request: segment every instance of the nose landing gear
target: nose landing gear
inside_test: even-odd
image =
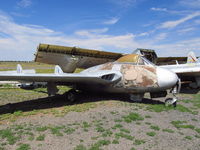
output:
[[[179,92],[180,94],[181,84],[180,78],[177,83],[172,89],[170,92],[173,94],[173,98],[167,98],[165,101],[165,106],[167,106],[174,105],[172,106],[176,107],[178,98],[177,98],[176,94],[177,95]]]
[[[168,106],[173,105],[175,108],[177,104],[177,98],[175,97],[173,98],[167,98],[165,101],[165,106]]]

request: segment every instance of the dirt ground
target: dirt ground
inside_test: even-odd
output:
[[[50,98],[46,98],[45,88],[32,91],[5,88],[0,90],[0,150],[26,150],[30,149],[37,150],[97,150],[101,149],[110,150],[158,150],[200,150],[200,94],[188,95],[183,94],[179,96],[180,100],[176,108],[170,107],[165,107],[163,103],[164,99],[158,99],[150,100],[147,95],[142,103],[135,103],[128,101],[126,96],[122,95],[80,95],[79,99],[75,103],[71,103],[66,100],[64,95],[61,95],[65,89],[61,89],[61,94]]]

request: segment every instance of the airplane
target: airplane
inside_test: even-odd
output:
[[[200,65],[199,61],[195,55],[194,52],[189,52],[188,55],[187,59],[187,63],[183,64],[179,64],[178,61],[176,65],[162,65],[159,67],[163,68],[168,69],[172,71],[177,74],[179,78],[180,78],[182,83],[188,84],[189,86],[190,87],[195,89],[200,88]]]
[[[161,97],[165,97],[167,95],[167,91],[169,88],[172,94],[173,94],[173,98],[167,98],[164,103],[167,105],[173,104],[171,105],[176,106],[177,97],[176,96],[180,89],[180,81],[177,75],[173,72],[169,70],[155,65],[149,61],[144,57],[140,55],[134,54],[129,54],[121,57],[115,61],[109,62],[94,66],[88,68],[79,73],[64,73],[60,66],[56,65],[54,73],[50,74],[38,74],[34,73],[30,74],[23,72],[22,68],[18,67],[18,71],[15,73],[0,73],[0,81],[13,81],[36,82],[47,82],[47,87],[48,95],[50,96],[54,95],[58,92],[57,85],[64,85],[73,87],[67,94],[67,99],[73,102],[76,98],[77,91],[105,92],[110,93],[118,93],[129,94],[130,100],[135,101],[141,101],[145,93],[150,93],[151,98]]]

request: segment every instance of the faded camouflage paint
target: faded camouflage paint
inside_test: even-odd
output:
[[[129,64],[123,64],[121,67],[121,72],[123,75],[121,83],[121,85],[125,88],[129,89],[137,87],[158,87],[157,81],[156,68],[149,66],[137,66]]]
[[[131,91],[135,89],[135,88],[142,87],[146,88],[151,87],[158,87],[156,69],[155,67],[142,65],[128,64],[108,63],[101,65],[99,69],[102,70],[111,70],[120,71],[122,74],[122,80],[113,86],[119,88],[124,88],[128,90],[128,91],[131,90]]]
[[[129,54],[121,57],[117,60],[115,61],[118,62],[128,62],[137,63],[139,61],[140,57],[140,55],[136,54]]]

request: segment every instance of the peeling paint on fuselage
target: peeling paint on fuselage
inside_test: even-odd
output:
[[[120,68],[120,70],[116,70],[121,72],[123,76],[122,79],[123,87],[127,88],[136,87],[158,87],[157,80],[156,68],[151,66],[140,65],[130,64],[121,64],[105,63],[107,64],[103,64],[100,68],[100,70],[115,70],[115,68]],[[119,65],[121,66],[118,66]],[[119,67],[116,67],[117,66]]]
[[[156,69],[152,67],[146,66],[142,66],[144,65],[138,66],[129,64],[125,64],[121,66],[121,72],[123,76],[123,77],[122,81],[125,88],[140,87],[158,87],[157,80]]]
[[[116,83],[112,84],[109,86],[99,89],[100,90],[110,91],[112,92],[121,93],[119,92],[126,93],[137,93],[138,91],[147,92],[152,91],[150,90],[159,88],[158,83],[157,75],[155,66],[141,65],[140,65],[133,63],[127,63],[111,62],[113,63],[108,63],[93,67],[87,70],[84,71],[89,72],[105,71],[108,70],[117,71],[121,73],[122,75],[121,80]]]

